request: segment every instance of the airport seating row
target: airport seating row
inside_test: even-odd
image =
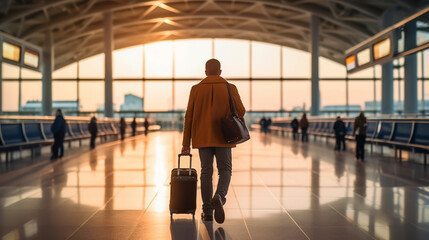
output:
[[[366,141],[371,144],[386,146],[390,147],[395,149],[395,156],[397,156],[397,150],[399,150],[400,160],[402,156],[402,150],[424,153],[424,163],[426,166],[427,160],[426,154],[429,153],[429,119],[369,119],[367,123],[367,127],[366,131],[367,135]],[[316,137],[320,137],[335,138],[333,127],[336,119],[310,119],[309,127],[307,133]],[[287,132],[292,132],[291,123],[292,119],[274,119],[270,130],[279,132],[283,134]],[[347,129],[346,138],[348,140],[354,140],[353,132],[354,124],[354,119],[345,119],[344,121]]]
[[[51,126],[53,121],[35,121],[31,122],[0,122],[0,153],[6,153],[6,163],[9,158],[9,153],[16,151],[20,151],[24,149],[31,149],[33,157],[33,149],[40,148],[45,145],[49,145],[53,143],[53,134],[51,131]],[[81,144],[81,140],[90,138],[90,135],[88,127],[88,121],[69,121],[68,119],[67,123],[65,141],[69,143],[76,140]],[[102,141],[110,137],[117,137],[120,133],[120,127],[118,122],[107,121],[103,122],[97,122],[98,136]],[[137,132],[140,133],[144,131],[143,123],[139,122],[137,126]],[[149,129],[152,130],[158,130],[159,126],[152,124]],[[127,132],[131,132],[131,129],[128,125]]]

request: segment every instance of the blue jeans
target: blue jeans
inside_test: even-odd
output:
[[[211,216],[213,208],[211,204],[211,200],[213,196],[213,185],[212,181],[213,171],[213,159],[216,155],[216,160],[219,176],[217,188],[215,194],[219,194],[224,204],[226,201],[226,197],[228,190],[232,174],[232,157],[231,148],[221,147],[208,147],[206,148],[199,148],[199,154],[201,162],[201,191],[203,203],[203,212]]]

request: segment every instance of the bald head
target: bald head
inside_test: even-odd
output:
[[[220,63],[216,58],[215,60],[214,58],[207,61],[205,67],[206,68],[205,72],[207,76],[210,75],[220,75],[221,73],[221,67]]]

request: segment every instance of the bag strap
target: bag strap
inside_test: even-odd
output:
[[[237,110],[235,104],[235,102],[233,98],[232,93],[230,86],[230,85],[227,81],[226,84],[228,90],[229,96],[230,110],[232,115],[238,116]]]

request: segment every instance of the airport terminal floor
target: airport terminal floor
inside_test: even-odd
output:
[[[222,225],[215,222],[202,222],[200,218],[201,208],[200,188],[197,194],[197,211],[194,221],[191,215],[174,215],[171,221],[169,211],[169,185],[171,169],[177,166],[177,154],[181,147],[181,133],[161,131],[128,139],[104,144],[91,151],[74,152],[53,163],[35,164],[20,169],[21,176],[15,176],[15,171],[3,173],[0,179],[0,238],[4,240],[15,239],[216,239],[429,239],[429,175],[421,165],[404,162],[400,163],[391,158],[368,153],[365,164],[355,160],[352,150],[334,153],[332,144],[327,145],[324,141],[307,143],[295,142],[288,138],[252,132],[252,139],[233,150],[233,176],[225,207],[226,211],[226,220]],[[200,171],[198,152],[194,150],[193,167]],[[187,159],[182,159],[182,166],[187,166]]]

